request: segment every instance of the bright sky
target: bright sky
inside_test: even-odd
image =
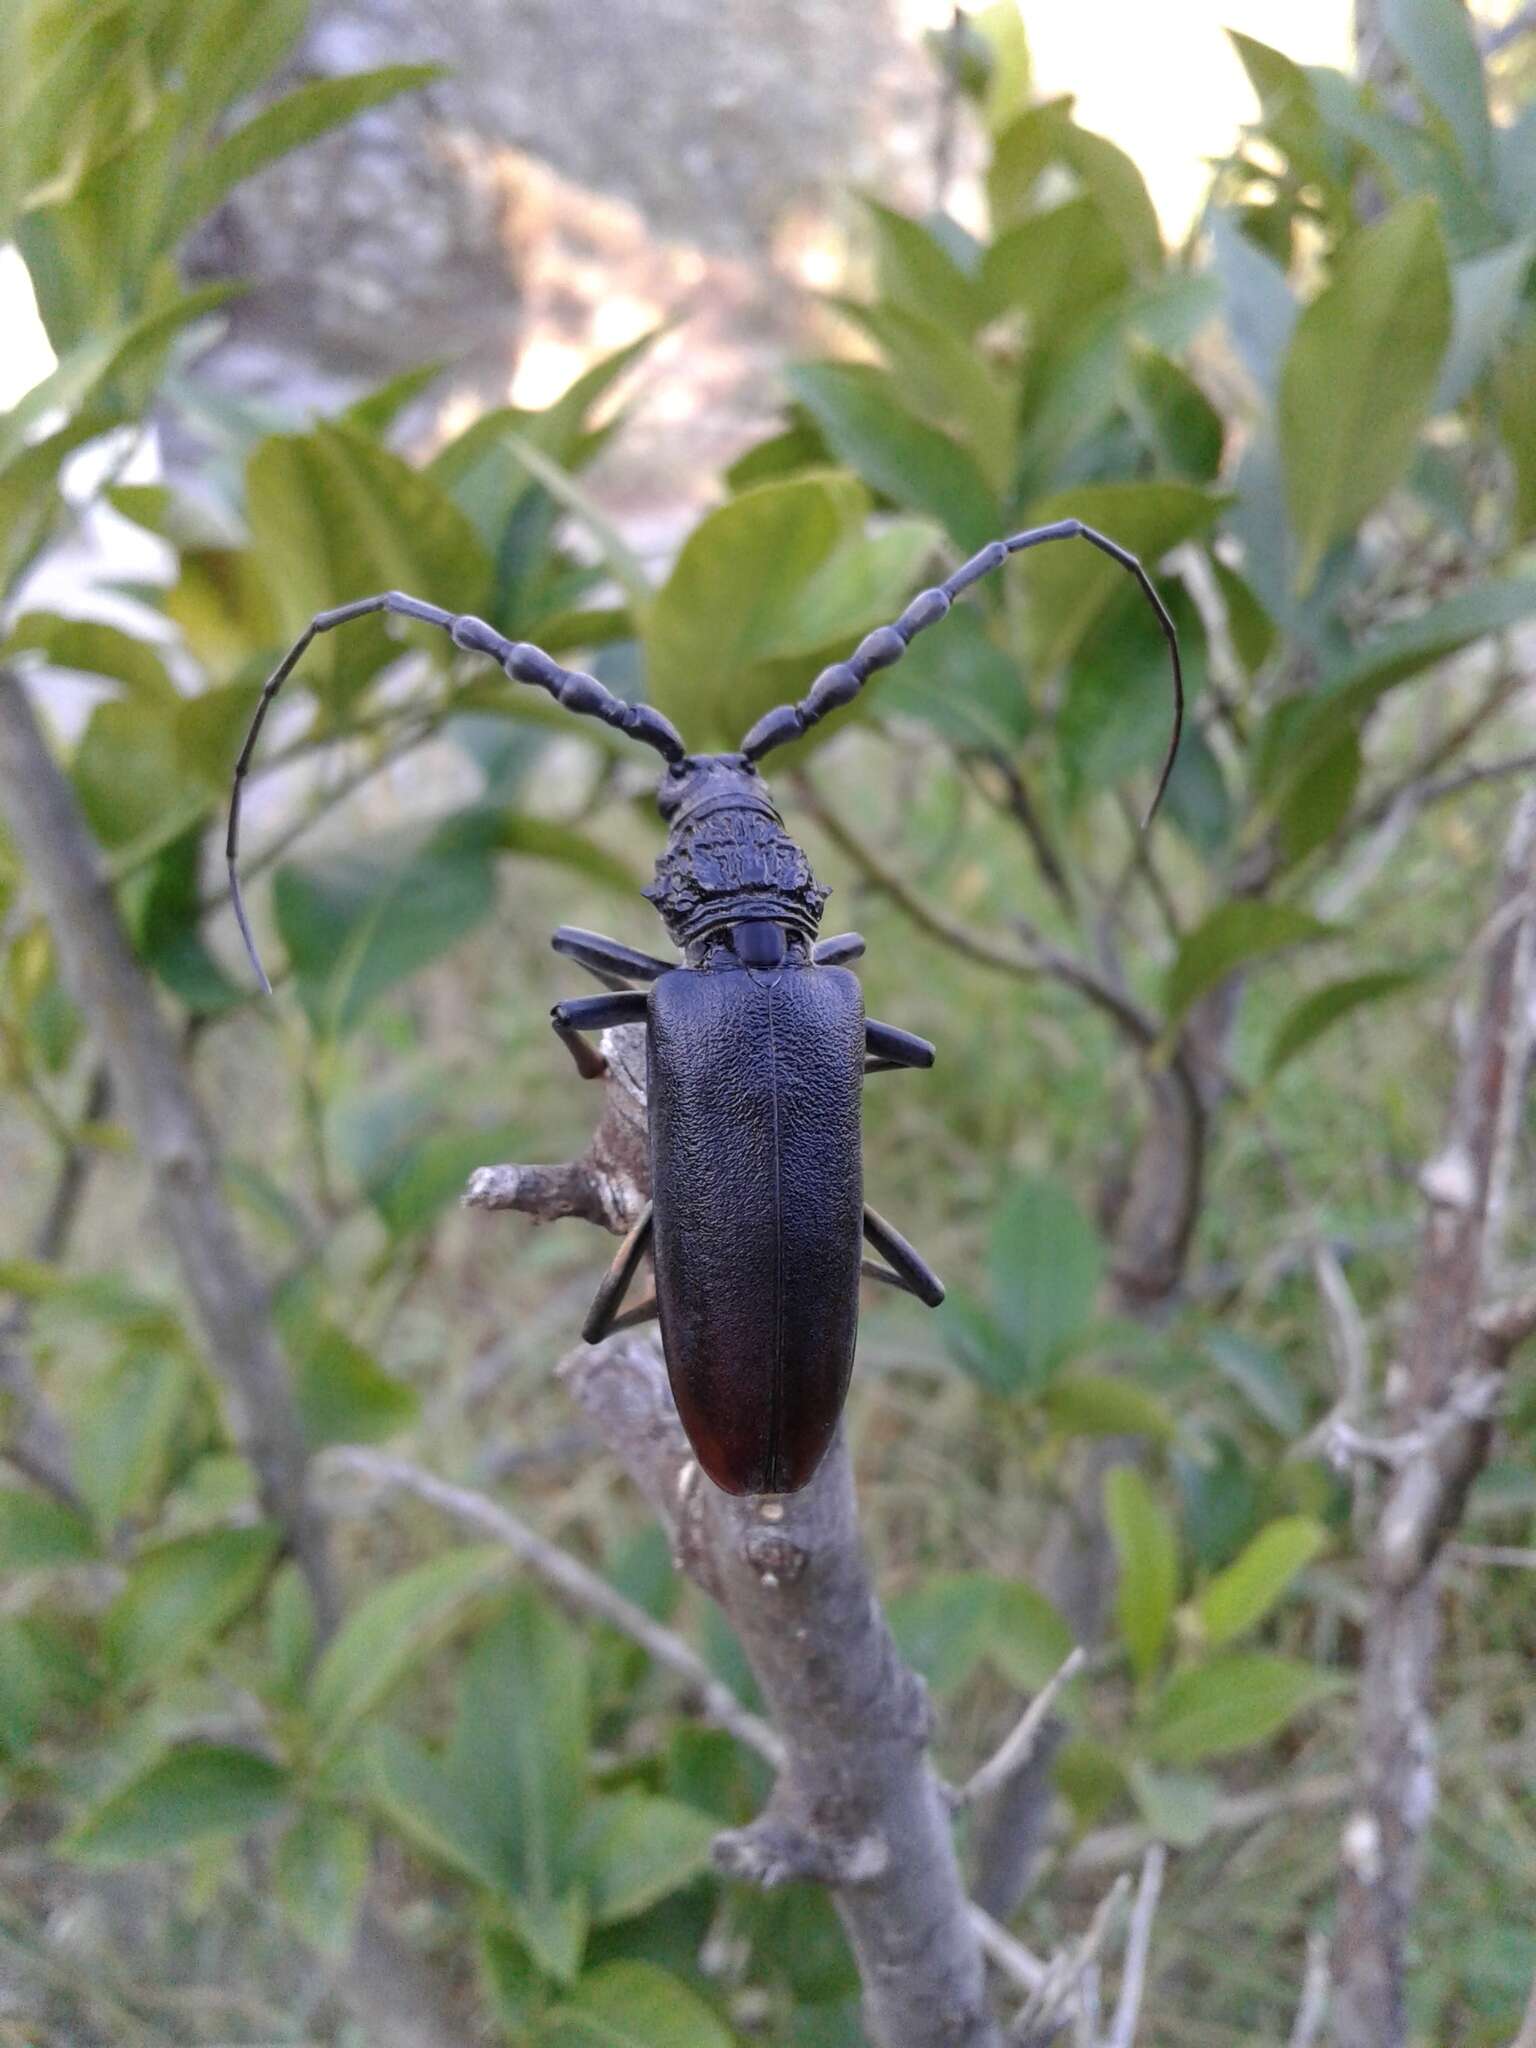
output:
[[[1161,7],[1148,0],[1022,0],[1038,85],[1047,93],[1075,92],[1081,122],[1118,140],[1143,170],[1170,235],[1182,233],[1200,200],[1206,179],[1205,159],[1223,153],[1254,106],[1247,84],[1224,30],[1233,27],[1279,47],[1300,63],[1349,64],[1350,0],[1178,0]],[[51,368],[52,362],[19,261],[11,250],[0,248],[0,411],[10,406]],[[951,0],[901,0],[901,14],[915,29],[948,24]]]

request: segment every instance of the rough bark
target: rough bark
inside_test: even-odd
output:
[[[1510,1155],[1526,1090],[1531,1040],[1532,954],[1536,931],[1536,800],[1535,795],[1520,803],[1510,831],[1474,1018],[1462,1055],[1443,1147],[1420,1175],[1426,1206],[1412,1318],[1391,1395],[1391,1435],[1368,1449],[1391,1473],[1369,1551],[1371,1603],[1366,1632],[1354,1806],[1343,1831],[1340,1911],[1334,1956],[1334,2029],[1339,2048],[1406,2048],[1407,1941],[1418,1894],[1423,1848],[1438,1797],[1433,1702],[1440,1637],[1440,1557],[1486,1458],[1507,1359],[1536,1321],[1536,1303],[1491,1298]]]

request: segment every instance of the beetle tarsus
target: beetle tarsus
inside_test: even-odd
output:
[[[907,1240],[871,1207],[866,1204],[863,1211],[863,1233],[866,1240],[887,1264],[889,1271],[875,1270],[869,1275],[910,1293],[929,1307],[938,1307],[945,1298],[946,1291],[942,1282]],[[860,1269],[868,1271],[868,1261]]]
[[[618,1326],[625,1296],[652,1242],[654,1223],[653,1205],[648,1202],[620,1246],[595,1296],[583,1325],[582,1339],[589,1344],[598,1342]],[[622,1319],[625,1324],[646,1319],[638,1312],[647,1305],[643,1303]]]

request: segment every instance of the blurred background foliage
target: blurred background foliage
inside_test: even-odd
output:
[[[369,619],[312,649],[253,774],[247,863],[279,998],[258,1006],[236,947],[219,853],[229,769],[264,675],[315,610],[394,585],[483,617],[662,707],[700,748],[726,744],[957,556],[1019,525],[1076,513],[1155,564],[1182,635],[1193,713],[1162,825],[1136,831],[1168,724],[1165,652],[1133,589],[1087,548],[1021,559],[782,764],[774,782],[847,924],[866,931],[869,1007],[939,1041],[933,1076],[871,1093],[868,1184],[953,1283],[941,1315],[870,1301],[850,1419],[870,1538],[900,1639],[941,1703],[941,1763],[962,1775],[1081,1633],[1103,1632],[1071,1701],[1045,1855],[1014,1897],[978,1825],[967,1851],[1024,1937],[1044,1948],[1079,1916],[1134,1823],[1178,1847],[1146,2039],[1204,2045],[1284,2038],[1307,1931],[1328,1913],[1361,1606],[1357,1507],[1311,1435],[1340,1396],[1314,1250],[1343,1261],[1379,1358],[1389,1357],[1449,1071],[1448,1032],[1531,711],[1526,668],[1536,601],[1536,108],[1521,104],[1521,47],[1486,66],[1455,0],[1397,0],[1382,11],[1396,72],[1368,82],[1236,39],[1260,106],[1183,247],[1169,248],[1135,163],[1032,86],[1023,23],[1004,0],[934,44],[976,167],[975,203],[916,213],[858,194],[854,259],[778,379],[781,407],[661,563],[633,549],[592,483],[657,336],[610,351],[541,408],[501,403],[423,435],[436,364],[405,371],[324,416],[217,398],[198,364],[240,281],[185,282],[185,238],[250,177],[437,77],[416,64],[273,85],[306,24],[304,1],[26,0],[1,21],[0,232],[24,260],[58,367],[0,421],[1,653],[55,719],[107,875],[217,1123],[242,1224],[266,1261],[310,1446],[377,1441],[497,1490],[750,1690],[739,1652],[567,1412],[549,1375],[593,1282],[593,1244],[455,1213],[470,1167],[576,1150],[591,1114],[543,1020],[568,981],[543,942],[562,919],[655,944],[638,891],[660,842],[644,761],[426,634]],[[0,840],[4,1329],[13,1472],[0,1494],[0,2034],[24,2042],[360,2041],[329,1986],[377,1855],[403,1925],[453,1972],[464,2039],[714,2047],[736,2037],[827,2048],[858,2040],[852,1970],[820,1894],[745,1895],[706,1874],[710,1832],[755,1810],[761,1768],[680,1714],[641,1653],[404,1507],[343,1525],[348,1613],[316,1661],[303,1585],[283,1558],[146,1218],[142,1183],[18,863]],[[1464,1561],[1453,1568],[1443,1811],[1413,1992],[1421,2039],[1494,2044],[1512,2034],[1534,1966],[1529,1582]],[[45,576],[104,507],[158,544],[157,568],[74,610]],[[1522,1393],[1469,1515],[1479,1543],[1530,1541],[1534,1406]],[[64,1426],[62,1465],[28,1457],[25,1427],[38,1391]],[[1108,1605],[1069,1568],[1104,1546],[1115,1567]],[[143,458],[181,433],[196,459],[158,474]]]

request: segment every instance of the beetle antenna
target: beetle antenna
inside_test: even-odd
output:
[[[249,924],[238,876],[239,834],[243,788],[270,704],[316,637],[361,617],[385,612],[446,630],[457,647],[492,657],[513,680],[543,688],[564,707],[580,715],[594,716],[654,748],[671,765],[686,758],[686,747],[673,724],[653,708],[620,700],[592,675],[564,668],[535,645],[509,640],[473,615],[458,615],[396,591],[361,599],[316,615],[265,682],[233,772],[226,839],[226,860],[235,917],[262,991],[271,994],[271,985],[262,965]]]
[[[1133,574],[1153,610],[1167,642],[1171,664],[1174,704],[1170,741],[1143,829],[1150,825],[1162,801],[1178,754],[1184,720],[1184,687],[1177,633],[1171,616],[1138,558],[1102,533],[1075,519],[1065,519],[991,542],[940,584],[915,596],[897,620],[868,633],[847,660],[824,669],[799,704],[781,705],[763,716],[746,735],[739,750],[754,763],[776,747],[798,737],[828,713],[852,701],[872,674],[897,664],[915,635],[946,616],[955,598],[1015,554],[1046,543],[1076,538],[1086,541]]]

